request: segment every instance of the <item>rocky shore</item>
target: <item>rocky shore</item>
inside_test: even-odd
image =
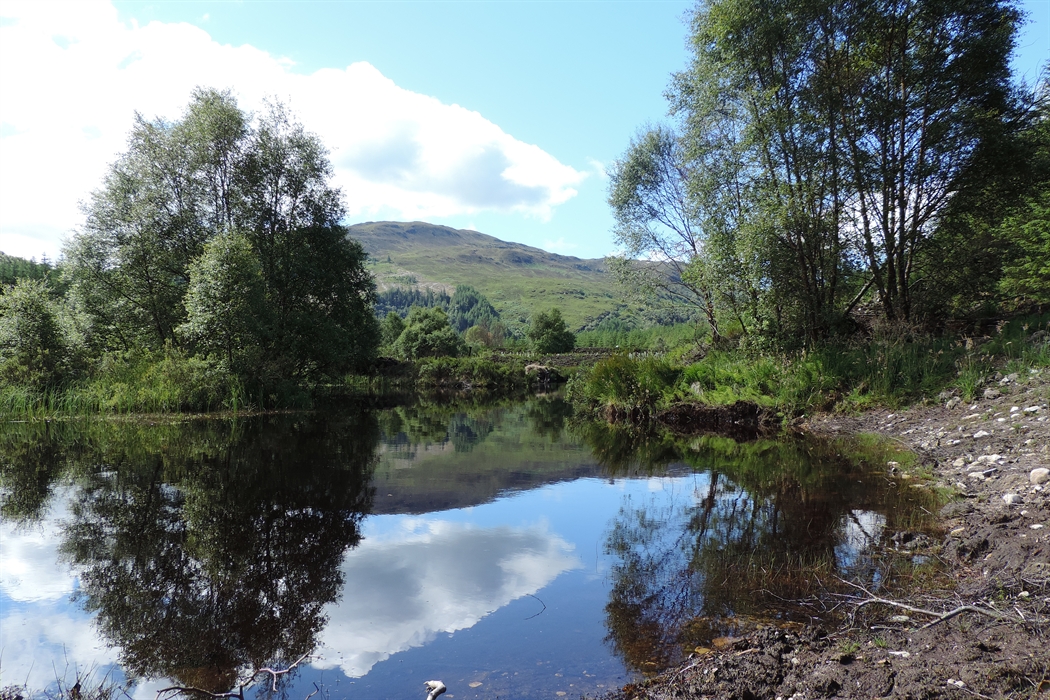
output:
[[[929,581],[898,589],[896,596],[878,600],[875,593],[858,590],[842,621],[798,627],[760,626],[737,639],[726,638],[715,648],[698,650],[676,668],[612,694],[615,699],[663,700],[673,698],[804,700],[812,698],[1007,698],[1050,697],[1050,400],[1050,370],[994,377],[978,401],[968,402],[947,393],[935,405],[917,406],[902,411],[876,410],[858,416],[820,415],[806,419],[799,428],[818,434],[876,433],[899,442],[919,455],[916,463],[904,469],[894,463],[886,466],[921,488],[939,488],[952,497],[940,512],[940,532],[908,542],[908,533],[901,533],[885,546],[906,546],[941,561],[943,574]]]

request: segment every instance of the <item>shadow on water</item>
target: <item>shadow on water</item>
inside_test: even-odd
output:
[[[610,474],[662,473],[670,463],[679,463],[704,476],[691,497],[672,501],[639,502],[626,499],[610,527],[603,547],[613,557],[612,590],[606,609],[609,643],[628,665],[645,673],[660,670],[679,660],[684,652],[726,644],[729,636],[759,624],[835,620],[844,593],[858,593],[845,579],[877,591],[932,567],[925,558],[893,549],[891,539],[896,532],[930,531],[939,502],[934,492],[886,475],[887,457],[907,459],[867,440],[831,440],[800,436],[742,441],[712,435],[682,439],[669,433],[646,433],[604,424],[582,424],[576,430]]]
[[[268,417],[239,422],[200,421],[164,426],[95,424],[27,424],[0,434],[4,517],[22,520],[37,518],[57,478],[64,475],[76,483],[59,551],[80,575],[79,603],[96,614],[96,626],[109,643],[120,648],[120,663],[130,677],[164,677],[212,692],[229,691],[247,669],[286,665],[313,649],[325,619],[322,608],[338,598],[343,583],[339,567],[345,551],[359,543],[361,519],[370,512],[373,496],[370,484],[379,432],[374,418],[367,413],[335,419]]]

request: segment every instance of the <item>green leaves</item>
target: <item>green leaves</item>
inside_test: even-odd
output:
[[[571,352],[576,346],[576,337],[567,327],[559,309],[554,308],[547,312],[539,312],[533,318],[527,335],[532,344],[535,351],[543,354]]]
[[[91,318],[97,350],[144,348],[156,350],[181,343],[243,379],[312,380],[368,366],[380,341],[378,323],[374,318],[375,283],[364,267],[365,252],[340,223],[345,212],[340,191],[330,185],[332,169],[326,148],[279,103],[272,103],[255,119],[240,110],[230,91],[196,89],[182,118],[175,122],[137,118],[125,152],[113,166],[85,209],[86,223],[66,248],[67,272],[77,302]]]
[[[465,343],[449,324],[448,317],[442,309],[435,307],[430,308],[414,307],[408,316],[406,326],[394,345],[395,353],[406,359],[417,359],[429,357],[457,357],[465,351]]]

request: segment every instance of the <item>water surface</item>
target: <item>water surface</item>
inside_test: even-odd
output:
[[[332,698],[422,698],[422,681],[440,677],[454,698],[530,698],[599,693],[669,665],[693,648],[752,625],[801,621],[822,615],[840,576],[878,587],[912,561],[878,546],[899,530],[928,527],[932,496],[886,477],[878,452],[837,443],[798,439],[738,441],[715,437],[680,439],[591,425],[570,426],[569,407],[559,399],[540,397],[524,403],[471,410],[418,405],[379,412],[262,416],[236,420],[203,419],[153,425],[105,421],[7,424],[0,429],[0,646],[0,684],[42,689],[77,672],[134,680],[133,697],[153,699],[159,688],[177,684],[219,692],[233,688],[248,669],[284,666],[308,652],[311,657],[280,688],[289,698],[305,697],[318,686]]]

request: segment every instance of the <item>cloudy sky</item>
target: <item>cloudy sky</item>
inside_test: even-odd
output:
[[[0,251],[27,257],[58,256],[62,241],[80,222],[79,202],[85,199],[124,145],[134,112],[177,119],[195,85],[232,89],[244,109],[255,110],[266,96],[282,99],[327,144],[349,207],[349,223],[372,220],[424,220],[483,232],[566,254],[595,258],[612,250],[603,168],[622,152],[637,127],[665,116],[663,93],[670,73],[686,65],[684,14],[693,3],[683,0],[462,2],[61,2],[0,0]],[[1030,83],[1050,54],[1050,0],[1025,0],[1030,17],[1014,67]]]

